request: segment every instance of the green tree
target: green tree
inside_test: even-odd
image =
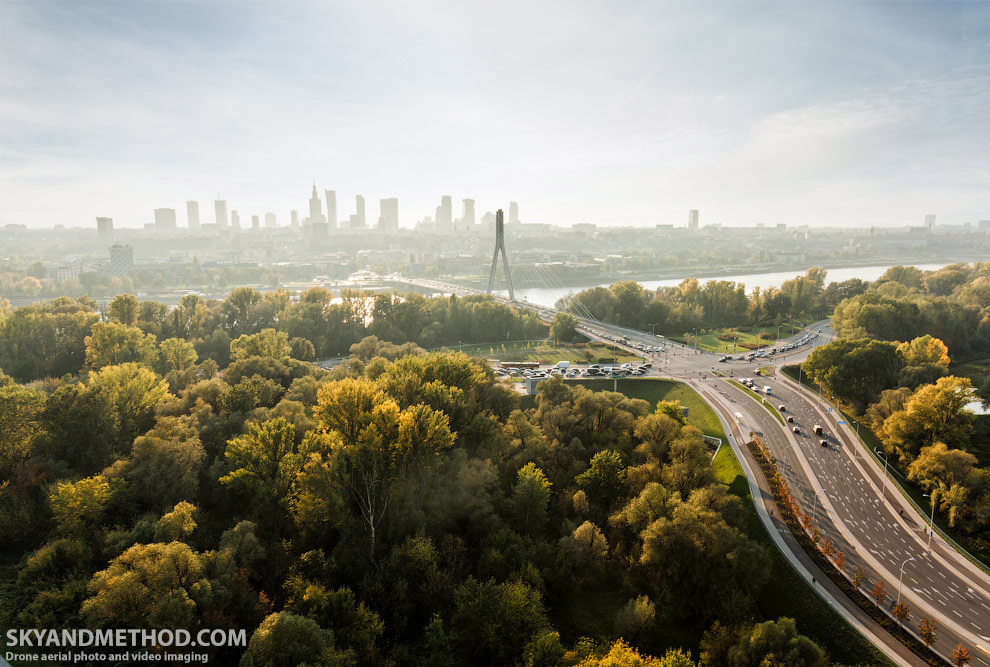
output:
[[[277,359],[283,359],[291,355],[292,349],[289,343],[288,334],[284,332],[269,328],[252,335],[242,335],[230,343],[230,359],[236,361],[255,356]]]
[[[93,326],[91,335],[85,338],[86,351],[85,358],[87,367],[94,370],[109,366],[132,362],[151,368],[157,366],[158,355],[155,336],[146,334],[137,328],[121,324],[96,322]]]
[[[278,612],[267,617],[255,631],[248,642],[248,646],[240,662],[240,667],[288,667],[296,665],[318,665],[326,650],[334,645],[332,632],[322,629],[314,620],[289,612]]]
[[[470,576],[454,593],[454,610],[451,620],[451,630],[454,636],[457,654],[465,664],[478,665],[507,665],[516,663],[522,656],[524,647],[537,632],[545,630],[548,626],[540,593],[520,581],[497,583],[493,580],[481,583]]]
[[[821,346],[812,351],[803,365],[806,374],[824,387],[827,392],[842,401],[852,403],[861,409],[875,400],[882,390],[895,386],[904,361],[894,345],[890,343],[865,339],[850,340],[840,339]]]
[[[279,504],[287,506],[289,489],[302,466],[302,456],[296,452],[294,428],[285,419],[280,417],[260,425],[251,422],[247,426],[247,433],[228,441],[225,456],[235,470],[220,478],[220,483],[247,490],[263,509]]]
[[[173,396],[168,391],[168,384],[148,368],[132,362],[116,365],[106,366],[89,375],[88,391],[99,393],[116,417],[115,441],[121,449],[129,447],[137,434],[148,430],[152,423],[156,407]]]
[[[513,489],[512,502],[518,524],[523,533],[528,534],[539,532],[545,524],[552,485],[543,472],[531,461],[517,471],[517,480]]]
[[[12,478],[14,469],[32,454],[34,439],[43,432],[41,416],[45,406],[46,394],[43,392],[12,384],[0,385],[0,480],[8,480]]]
[[[620,453],[613,450],[606,450],[597,453],[593,456],[587,469],[575,478],[575,482],[579,488],[585,491],[591,501],[606,509],[621,495],[625,481],[625,472]]]
[[[180,371],[188,369],[197,362],[198,356],[193,344],[179,338],[169,338],[159,342],[160,360],[157,368],[163,375],[173,371]]]
[[[955,447],[966,443],[972,431],[974,414],[964,408],[973,398],[973,388],[970,379],[951,376],[938,379],[935,384],[920,387],[904,405],[904,409],[894,413],[884,421],[880,433],[885,445],[896,450],[909,460],[913,459],[923,447],[939,442]]]
[[[135,439],[130,458],[124,465],[123,476],[130,484],[130,492],[148,507],[160,511],[185,499],[194,498],[199,488],[199,477],[206,455],[192,417],[159,417],[153,429]]]
[[[106,478],[100,474],[74,483],[59,483],[49,500],[53,516],[61,532],[65,534],[83,534],[88,530],[98,526],[102,521],[105,509],[111,497],[111,487]]]
[[[924,364],[931,364],[946,368],[951,364],[947,346],[941,340],[930,335],[930,333],[907,342],[901,343],[897,348],[909,366],[916,366]]]
[[[129,294],[117,294],[109,303],[107,309],[107,314],[111,322],[115,322],[127,326],[136,326],[138,319],[139,301],[135,295]]]
[[[826,663],[824,651],[810,639],[798,633],[794,619],[783,617],[775,621],[768,621],[756,625],[742,634],[737,645],[729,653],[730,664],[734,667],[761,667],[765,665],[787,665],[791,667],[825,667]]]
[[[562,312],[555,314],[549,330],[549,337],[558,343],[563,342],[573,342],[577,337],[577,333],[576,329],[578,323],[576,318],[570,314]]]

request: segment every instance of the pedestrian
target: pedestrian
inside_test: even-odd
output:
[[[816,579],[814,576],[812,580],[813,585],[817,584],[816,583]]]

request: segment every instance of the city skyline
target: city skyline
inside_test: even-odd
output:
[[[705,220],[729,226],[782,223],[838,226],[911,224],[935,210],[941,225],[986,219],[990,145],[990,3],[708,3],[629,8],[577,3],[562,21],[554,8],[510,3],[481,9],[434,1],[415,8],[308,4],[6,2],[0,24],[0,221],[37,227],[82,224],[107,214],[125,229],[152,222],[154,207],[181,208],[184,200],[210,201],[216,188],[240,211],[279,211],[281,216],[301,206],[297,185],[323,173],[338,191],[403,201],[402,228],[434,210],[438,193],[465,193],[484,211],[524,200],[527,221],[563,225],[587,221],[601,226],[682,224],[685,209],[703,209]]]

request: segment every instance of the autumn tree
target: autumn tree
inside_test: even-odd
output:
[[[910,608],[906,601],[901,601],[894,605],[891,612],[895,619],[897,619],[899,625],[902,625],[904,621],[910,620],[911,616]]]
[[[872,589],[871,594],[875,601],[876,606],[880,607],[887,595],[884,584],[882,580],[878,580]]]
[[[950,653],[950,659],[955,667],[967,667],[972,660],[969,648],[959,643]]]
[[[920,619],[919,628],[919,633],[925,646],[928,647],[935,643],[938,639],[937,628],[938,628],[937,621],[933,618],[925,616]]]
[[[972,432],[972,426],[975,415],[964,408],[972,399],[973,387],[969,378],[948,376],[939,379],[934,385],[925,385],[919,388],[905,404],[904,409],[894,413],[884,421],[880,434],[886,446],[896,450],[908,460],[914,459],[923,447],[939,442],[955,447],[965,443]]]

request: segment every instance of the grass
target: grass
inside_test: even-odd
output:
[[[778,328],[775,324],[761,327],[734,327],[705,330],[698,337],[698,347],[707,351],[725,353],[739,353],[760,348],[772,347],[776,344]],[[688,332],[682,336],[667,336],[672,340],[693,346],[695,342],[693,333]],[[793,320],[793,332],[796,333],[805,326],[816,320],[812,318]],[[782,339],[791,336],[792,328],[789,322],[784,324],[779,328]],[[720,337],[731,336],[739,340],[721,340]],[[759,339],[761,333],[767,334],[769,338]]]
[[[555,345],[533,341],[502,344],[491,344],[452,346],[446,349],[462,351],[472,357],[496,358],[502,361],[534,361],[544,363],[554,363],[565,360],[574,363],[599,363],[599,359],[613,359],[618,350],[617,363],[638,362],[643,358],[610,345],[596,344]]]

